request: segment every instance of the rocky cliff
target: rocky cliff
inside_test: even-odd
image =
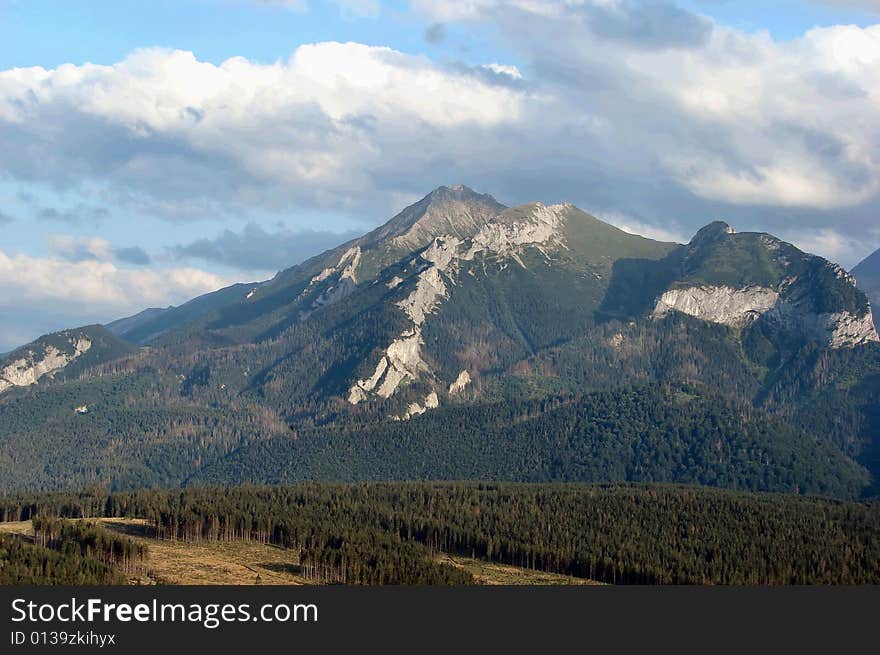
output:
[[[800,251],[795,247],[767,234],[748,233],[738,234],[724,222],[716,222],[700,230],[688,246],[680,279],[657,299],[652,315],[660,318],[675,310],[706,321],[742,328],[760,319],[774,327],[820,343],[831,348],[848,348],[880,340],[874,324],[871,308],[864,294],[856,288],[855,278],[839,266],[823,259]]]
[[[45,375],[53,373],[65,367],[70,363],[88,351],[92,346],[91,340],[84,336],[71,336],[66,340],[70,348],[60,348],[48,343],[42,348],[28,348],[15,352],[10,360],[0,370],[0,393],[17,386],[29,386],[34,384]]]

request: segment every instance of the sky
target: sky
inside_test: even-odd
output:
[[[701,225],[722,218],[739,230],[767,231],[850,268],[880,245],[880,0],[461,0],[172,0],[134,1],[0,0],[0,353],[50,331],[127,316],[144,308],[177,304],[235,281],[256,281],[375,227],[439,185],[462,183],[510,205],[533,201],[573,203],[609,222],[649,237],[686,242]]]

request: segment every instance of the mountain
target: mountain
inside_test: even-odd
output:
[[[127,334],[133,334],[136,329],[144,325],[152,322],[176,307],[171,306],[167,308],[148,308],[132,316],[119,319],[103,326],[116,336],[123,337]],[[137,339],[129,339],[133,342]]]
[[[118,358],[131,353],[135,350],[132,346],[118,339],[106,329],[98,324],[45,335],[0,359],[0,394],[15,387],[25,387],[33,385],[45,378],[54,378],[60,374],[68,375],[76,371],[81,371]]]
[[[158,339],[167,332],[183,327],[213,311],[247,295],[255,284],[237,284],[202,296],[177,307],[169,307],[164,309],[154,308],[145,310],[133,316],[117,320],[107,325],[107,329],[119,337],[131,343],[142,345]]]
[[[834,348],[858,345],[879,340],[867,299],[856,287],[855,279],[839,266],[816,256],[809,255],[770,235],[754,233],[736,234],[727,223],[716,222],[700,230],[690,243],[684,258],[680,276],[659,299],[654,314],[661,315],[670,310],[677,310],[702,319],[738,327],[760,320],[781,331],[796,333]]]
[[[858,286],[866,293],[873,307],[880,307],[880,248],[855,267],[852,272],[858,282]]]
[[[764,233],[738,233],[720,221],[701,229],[688,244],[663,243],[624,232],[568,204],[507,206],[463,186],[440,187],[372,232],[290,268],[261,283],[235,285],[174,308],[149,312],[109,325],[118,335],[144,348],[76,376],[45,380],[0,398],[0,483],[7,489],[62,488],[91,483],[120,488],[191,483],[312,479],[453,478],[529,480],[656,480],[851,497],[874,492],[880,468],[880,344],[867,298],[842,268]],[[89,415],[73,416],[68,408],[89,405]]]

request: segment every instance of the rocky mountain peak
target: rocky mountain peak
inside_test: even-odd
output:
[[[417,202],[405,208],[387,223],[368,235],[367,243],[390,241],[396,246],[407,247],[414,249],[426,245],[436,237],[451,234],[463,239],[472,236],[484,225],[506,208],[490,195],[478,193],[466,186],[459,184],[439,187]]]
[[[700,229],[690,241],[691,246],[698,246],[708,244],[726,236],[736,232],[728,223],[719,220],[711,223]]]

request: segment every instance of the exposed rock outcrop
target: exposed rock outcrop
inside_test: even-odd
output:
[[[0,369],[0,393],[14,387],[29,386],[34,384],[45,375],[53,373],[65,367],[86,352],[92,347],[92,341],[85,336],[69,338],[70,350],[64,350],[52,345],[46,345],[42,352],[32,349],[27,350],[22,353],[16,353],[16,358]]]
[[[302,317],[307,317],[314,310],[339,302],[352,294],[358,285],[357,270],[360,264],[362,255],[360,247],[354,246],[346,251],[335,266],[326,268],[312,278],[301,296],[305,295],[316,285],[338,274],[338,279],[312,301],[310,310],[304,313]]]
[[[405,298],[397,304],[412,322],[412,327],[389,345],[370,377],[356,381],[349,390],[348,401],[355,405],[368,399],[371,392],[385,399],[390,397],[405,380],[414,380],[430,369],[421,356],[422,326],[426,320],[449,295],[448,283],[454,285],[461,261],[469,261],[480,255],[514,260],[524,267],[520,254],[522,248],[529,246],[543,249],[549,247],[565,247],[561,229],[564,213],[570,209],[569,205],[545,206],[537,202],[525,211],[510,215],[500,214],[497,221],[491,221],[479,229],[473,238],[463,239],[453,233],[437,237],[420,253],[420,258],[428,265],[418,274],[415,289]]]
[[[749,287],[740,289],[724,286],[705,286],[674,289],[667,291],[658,299],[653,312],[654,317],[662,317],[674,310],[707,321],[737,327],[742,327],[762,317],[774,324],[832,348],[854,347],[866,343],[880,341],[870,308],[862,317],[846,311],[818,313],[814,311],[798,298],[785,298],[777,290],[760,287]],[[787,281],[788,286],[796,281]]]
[[[653,312],[653,316],[663,316],[673,310],[704,320],[736,327],[741,327],[755,320],[776,306],[779,300],[779,293],[773,289],[758,287],[751,287],[736,289],[726,286],[714,286],[704,285],[699,287],[680,288],[667,291],[658,299]]]
[[[462,370],[455,381],[450,384],[448,391],[450,395],[458,395],[462,393],[472,380],[467,370]]]
[[[679,280],[657,299],[653,311],[654,317],[661,317],[674,310],[703,320],[735,327],[743,327],[759,319],[769,326],[798,337],[816,341],[830,348],[844,348],[879,341],[868,299],[856,287],[856,279],[841,266],[805,252],[771,235],[762,233],[737,233],[727,224],[719,221],[701,228],[688,245],[682,261]]]
[[[848,312],[820,313],[811,313],[799,312],[797,307],[783,302],[768,314],[768,319],[775,321],[790,330],[797,331],[812,340],[817,341],[831,348],[849,348],[872,342],[880,342],[880,338],[875,327],[871,310],[861,317]]]
[[[432,391],[427,395],[422,403],[411,403],[403,415],[391,418],[398,420],[408,420],[413,417],[423,414],[430,409],[436,409],[439,405],[439,398],[436,392]]]

